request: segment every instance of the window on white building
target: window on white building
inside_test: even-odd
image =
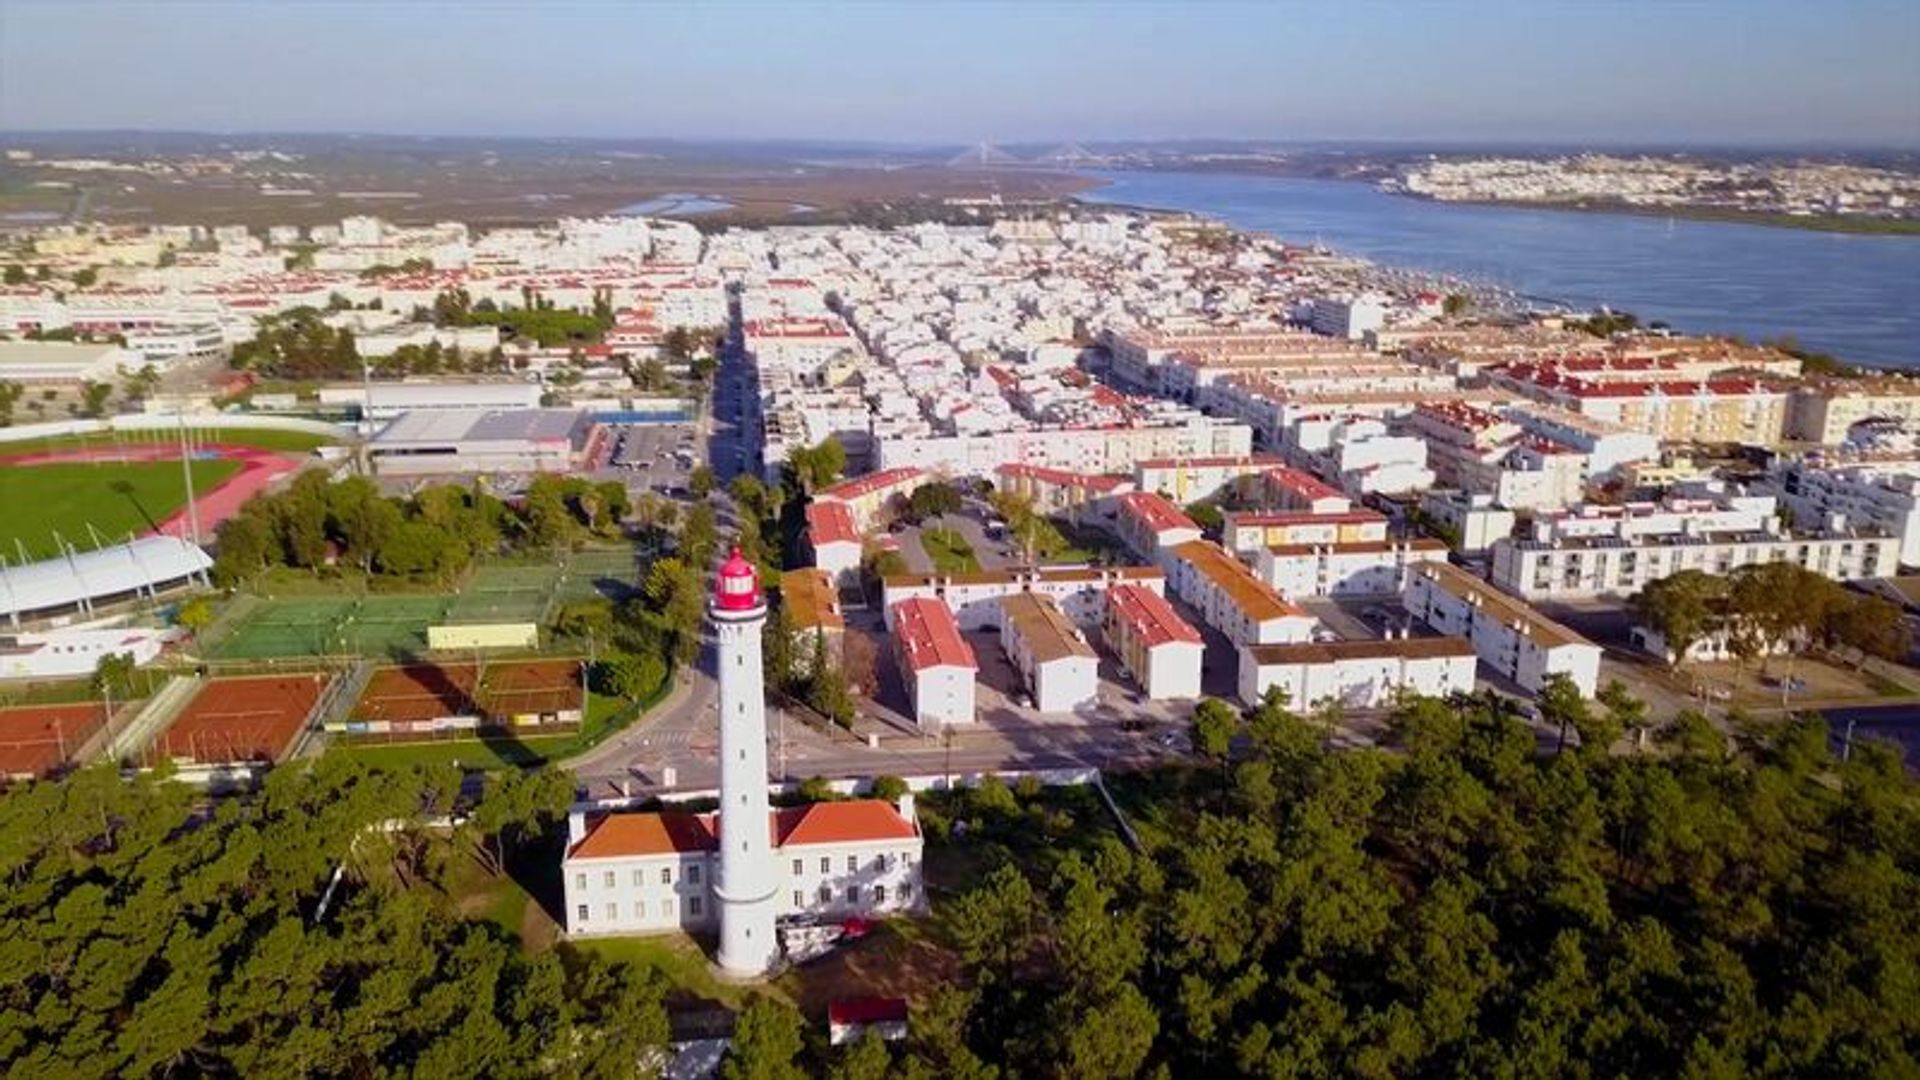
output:
[[[583,872],[578,872],[575,876],[575,888],[585,890],[587,883],[587,875]]]
[[[697,865],[692,865],[687,868],[687,874],[686,879],[689,884],[699,884],[701,880],[701,868]]]
[[[673,900],[666,900],[661,903],[662,911],[662,916],[666,918],[670,918],[674,917],[675,905]]]
[[[856,872],[858,867],[858,857],[854,855],[848,855],[846,858],[846,868],[848,872]]]
[[[605,915],[608,921],[617,921],[617,904],[613,903],[609,903],[605,905]]]
[[[603,873],[603,887],[610,889],[616,886],[616,877],[615,872],[610,870]]]
[[[876,871],[884,871],[890,869],[888,856],[883,854],[875,856],[873,866]]]
[[[644,871],[640,869],[636,869],[632,871],[632,883],[635,887],[644,885]]]
[[[644,919],[646,915],[645,901],[636,901],[634,905],[634,911],[636,919]]]
[[[899,887],[899,897],[903,902],[911,898],[913,891],[913,885],[909,882],[904,882]]]
[[[583,924],[589,920],[589,909],[587,904],[578,904],[576,912],[576,921]]]
[[[847,900],[849,904],[859,904],[859,899],[860,887],[857,885],[848,886],[847,893]]]
[[[672,884],[672,869],[669,867],[663,867],[660,872],[660,880],[662,884]]]
[[[832,899],[831,890],[829,886],[823,885],[818,889],[819,901],[822,904],[830,904]]]
[[[875,901],[876,905],[884,905],[886,902],[886,887],[882,885],[875,887]]]
[[[691,917],[697,918],[701,916],[703,911],[703,899],[699,897],[691,897],[688,902],[688,912]]]
[[[803,861],[797,858],[792,860],[792,873],[797,876],[803,874]]]
[[[792,893],[792,906],[797,909],[804,907],[804,898],[802,890],[795,889]]]
[[[830,857],[822,856],[820,859],[820,872],[824,874],[831,872],[831,866]]]

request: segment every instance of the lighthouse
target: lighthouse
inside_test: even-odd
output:
[[[767,608],[755,568],[735,548],[719,572],[709,610],[717,641],[720,726],[720,786],[718,875],[714,885],[720,924],[719,967],[728,974],[747,978],[770,972],[779,953],[775,929],[777,884],[769,813],[762,641]]]

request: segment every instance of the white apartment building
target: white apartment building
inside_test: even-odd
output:
[[[1920,565],[1920,459],[1904,456],[1899,458],[1824,461],[1813,459],[1781,461],[1767,479],[1765,489],[1778,495],[1800,526],[1882,533],[1898,540],[1897,559],[1904,566]]]
[[[1107,614],[1102,626],[1104,641],[1150,700],[1197,698],[1201,695],[1205,645],[1199,632],[1179,616],[1167,600],[1153,591],[1133,585],[1119,585],[1107,591]]]
[[[912,703],[915,721],[922,731],[936,731],[949,724],[972,723],[975,719],[975,686],[978,669],[977,657],[962,635],[949,607],[941,600],[915,596],[887,606],[887,614],[896,662]]]
[[[884,604],[891,629],[894,608],[901,601],[914,598],[935,599],[948,606],[962,631],[999,630],[1002,598],[1027,592],[1048,597],[1076,624],[1090,628],[1099,625],[1104,613],[1106,590],[1120,584],[1136,584],[1164,596],[1167,574],[1158,567],[1044,567],[948,574],[890,576],[883,581]]]
[[[569,815],[569,847],[562,866],[567,934],[575,937],[706,931],[715,926],[718,904],[713,889],[722,824],[719,815],[669,811],[656,813],[600,812],[577,808]],[[916,910],[923,904],[922,841],[910,794],[898,805],[876,800],[819,803],[773,811],[766,826],[772,828],[777,876],[777,917],[876,917]]]
[[[227,334],[217,322],[193,325],[125,331],[125,348],[161,369],[184,360],[206,359],[222,355],[227,347]]]
[[[1277,592],[1216,544],[1201,539],[1170,549],[1169,582],[1174,594],[1201,613],[1203,618],[1236,645],[1308,641],[1317,620],[1307,612],[1282,598]]]
[[[1496,541],[1512,535],[1517,518],[1512,510],[1498,504],[1491,494],[1443,490],[1434,490],[1423,494],[1420,505],[1421,510],[1435,521],[1451,529],[1458,535],[1460,550],[1465,553],[1482,553]]]
[[[1387,306],[1386,299],[1376,294],[1361,294],[1349,296],[1316,298],[1312,301],[1309,316],[1309,324],[1316,333],[1351,340],[1362,340],[1369,332],[1377,332],[1383,327]]]
[[[1413,569],[1405,599],[1406,609],[1441,634],[1467,638],[1482,663],[1530,693],[1539,693],[1549,675],[1564,672],[1585,697],[1596,694],[1601,649],[1568,628],[1447,562],[1428,562]]]
[[[1132,492],[1118,497],[1119,510],[1115,523],[1118,535],[1128,548],[1141,557],[1164,567],[1166,563],[1165,554],[1170,548],[1202,539],[1202,530],[1192,519],[1157,492]]]
[[[1349,597],[1402,594],[1410,568],[1419,562],[1446,561],[1449,552],[1443,541],[1422,538],[1409,540],[1364,541],[1348,543],[1274,545],[1257,551],[1255,567],[1259,577],[1285,597]]]
[[[1043,713],[1066,712],[1096,697],[1098,684],[1098,657],[1069,618],[1047,597],[1030,593],[1019,593],[1001,599],[1000,645],[1030,691],[1033,707]]]
[[[1163,494],[1178,506],[1217,494],[1230,485],[1255,484],[1262,473],[1285,464],[1285,460],[1276,454],[1243,454],[1223,456],[1155,458],[1137,462],[1135,468],[1137,490]]]
[[[1784,560],[1840,581],[1892,575],[1898,567],[1899,539],[1866,531],[1788,531],[1778,517],[1774,497],[1724,495],[1714,500],[1673,499],[1661,504],[1628,504],[1624,506],[1585,506],[1535,518],[1530,533],[1492,544],[1492,581],[1508,592],[1531,600],[1633,595],[1652,581],[1689,569],[1722,576],[1741,566]]]
[[[858,576],[861,564],[863,545],[861,534],[847,505],[839,502],[811,502],[805,508],[807,545],[812,554],[814,566],[828,573],[836,584],[851,584]]]
[[[1475,686],[1476,654],[1473,644],[1461,637],[1427,637],[1321,643],[1241,646],[1238,694],[1247,705],[1259,704],[1271,688],[1278,688],[1286,708],[1300,713],[1330,703],[1353,709],[1374,709],[1389,706],[1401,690],[1430,696],[1471,691]]]
[[[1359,509],[1335,513],[1248,511],[1226,513],[1222,539],[1228,549],[1245,558],[1256,558],[1258,550],[1275,545],[1351,543],[1386,540],[1388,524],[1385,515],[1370,509]]]

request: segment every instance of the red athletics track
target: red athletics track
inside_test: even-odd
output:
[[[198,447],[195,455],[239,462],[242,469],[210,492],[196,492],[201,540],[210,542],[218,525],[234,515],[248,499],[299,468],[304,461],[301,457],[237,445],[213,444]],[[155,444],[0,455],[0,466],[19,466],[96,461],[152,463],[178,460],[178,448]],[[160,523],[157,533],[184,538],[190,534],[190,523],[184,507]]]

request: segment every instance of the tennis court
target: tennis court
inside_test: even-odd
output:
[[[380,669],[373,674],[342,730],[351,736],[426,737],[467,737],[477,727],[572,725],[580,721],[583,696],[579,660],[513,661],[484,664],[412,664]]]
[[[543,622],[545,618],[549,601],[562,574],[559,566],[482,566],[476,570],[466,588],[453,599],[446,612],[446,619],[453,623]]]
[[[264,599],[212,650],[213,659],[234,660],[333,655],[358,655],[406,658],[426,651],[426,626],[445,621],[450,599],[444,596],[393,596],[371,595],[363,597]]]
[[[557,589],[557,598],[562,604],[603,596],[618,602],[637,590],[637,566],[634,552],[627,549],[596,549],[573,553],[568,559]]]
[[[276,762],[288,751],[313,711],[329,679],[321,674],[304,675],[214,679],[208,682],[152,747],[152,756],[215,765],[255,761]]]
[[[83,744],[102,726],[105,717],[103,704],[90,703],[20,707],[0,709],[0,774],[9,777],[34,777],[47,775],[72,758]]]

